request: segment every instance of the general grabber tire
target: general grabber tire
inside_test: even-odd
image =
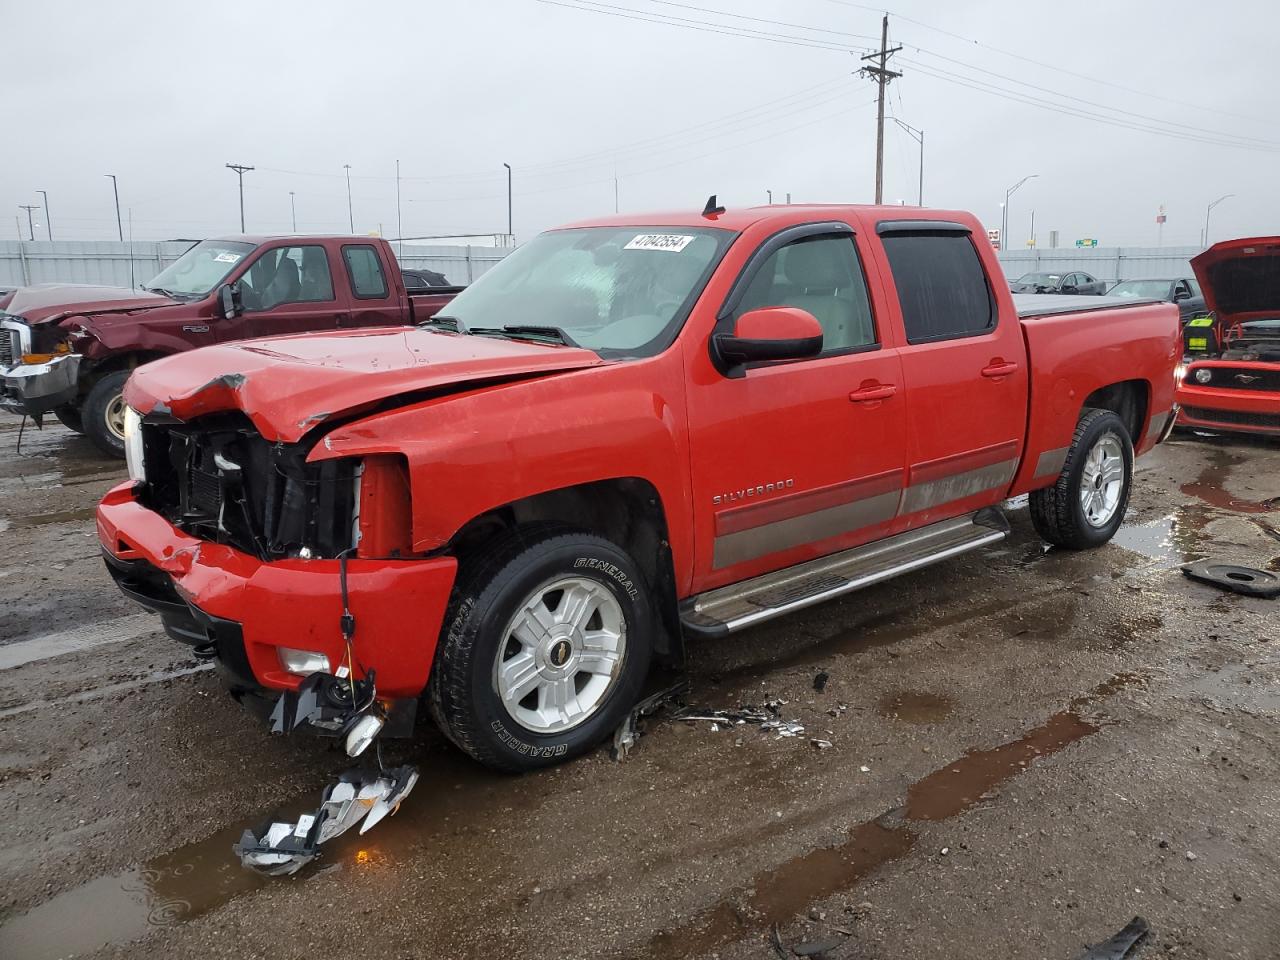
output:
[[[1128,505],[1133,475],[1133,448],[1125,423],[1110,410],[1093,409],[1086,412],[1079,420],[1060,476],[1054,485],[1032,492],[1029,505],[1034,528],[1045,541],[1060,547],[1082,549],[1100,546],[1111,539],[1122,522]]]
[[[82,409],[82,423],[84,432],[99,450],[109,456],[123,459],[125,455],[123,430],[124,416],[124,403],[122,392],[131,371],[124,370],[104,375],[90,389]]]
[[[465,562],[447,612],[428,688],[429,707],[438,726],[454,744],[487,767],[517,773],[554,764],[588,751],[614,731],[639,697],[650,664],[655,600],[636,562],[618,546],[597,536],[545,525],[517,529],[476,562]]]

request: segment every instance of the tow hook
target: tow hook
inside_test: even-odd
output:
[[[405,765],[380,772],[349,770],[323,792],[321,804],[315,813],[302,814],[295,822],[269,821],[256,829],[247,829],[233,849],[244,867],[271,876],[292,875],[318,856],[320,845],[332,840],[362,821],[360,833],[365,833],[389,814],[394,813],[416,784],[419,775],[415,766]]]

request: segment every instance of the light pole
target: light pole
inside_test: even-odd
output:
[[[47,194],[46,190],[37,190],[36,192],[42,195],[46,223],[47,239],[52,242],[51,223]]]
[[[512,168],[509,164],[504,162],[503,165],[507,171],[508,201],[507,205],[508,209],[508,235],[509,241],[514,247],[513,218],[512,191]]]
[[[351,164],[344,164],[344,169],[346,173],[346,179],[348,199],[349,217],[349,225],[350,233],[354,235],[354,226],[352,202],[351,192],[350,175]]]
[[[767,196],[767,203],[772,206],[773,201],[772,194],[772,190],[768,189],[766,190]]]
[[[1203,246],[1209,247],[1209,229],[1210,213],[1215,207],[1226,199],[1234,197],[1234,194],[1227,194],[1209,203],[1206,209],[1206,214],[1204,232],[1202,240]]]
[[[34,229],[32,215],[32,211],[40,208],[36,205],[19,205],[19,208],[27,211],[29,227],[29,240],[34,240]]]
[[[244,203],[243,196],[243,173],[256,169],[252,166],[229,163],[224,165],[237,173],[239,182],[240,227],[242,235],[245,231]]]
[[[399,242],[398,257],[403,258],[403,232],[401,214],[400,162],[397,158],[396,163],[396,194],[397,216],[397,234],[400,239]]]
[[[919,167],[918,198],[917,206],[923,206],[922,197],[923,175],[924,141],[924,131],[913,127],[903,122],[894,116],[893,121],[919,143],[920,150]]]
[[[1002,249],[1007,249],[1007,245],[1009,201],[1013,193],[1029,180],[1039,176],[1034,174],[1024,177],[1007,190],[1004,208],[1001,236],[1001,241]]]
[[[123,231],[118,192],[118,187],[116,175],[107,174],[103,175],[113,180],[113,191],[115,202],[115,209],[117,217],[118,235],[120,242],[123,242]]]
[[[296,218],[295,191],[289,191],[291,210],[291,215],[292,233],[297,234]]]

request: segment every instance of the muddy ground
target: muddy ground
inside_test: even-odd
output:
[[[274,810],[310,807],[345,759],[318,739],[275,739],[220,691],[214,678],[118,595],[98,560],[91,507],[123,471],[60,426],[27,437],[15,455],[16,419],[0,422],[0,846],[0,957],[454,957],[769,958],[772,926],[784,945],[834,938],[831,958],[1071,958],[1142,914],[1154,930],[1138,957],[1275,958],[1280,948],[1280,603],[1232,595],[1184,579],[1177,564],[1203,555],[1280,568],[1280,446],[1242,439],[1177,437],[1142,462],[1127,525],[1116,543],[1089,553],[1045,551],[1019,508],[1009,542],[692,652],[690,702],[721,708],[779,698],[808,732],[799,738],[652,718],[631,758],[615,764],[604,750],[563,767],[517,779],[485,773],[428,731],[387,754],[420,762],[424,778],[399,814],[363,838],[346,834],[298,877],[271,881],[242,871],[229,849],[241,830]]]

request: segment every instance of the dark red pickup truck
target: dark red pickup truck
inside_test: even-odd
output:
[[[706,210],[608,218],[546,232],[513,252],[421,328],[282,337],[200,350],[142,367],[127,384],[130,481],[111,489],[98,509],[97,531],[108,566],[125,593],[161,615],[167,631],[217,662],[230,689],[246,703],[265,703],[280,730],[306,724],[347,733],[348,752],[359,750],[382,721],[395,728],[423,702],[453,742],[484,763],[511,771],[555,762],[599,743],[633,707],[652,659],[679,662],[684,638],[729,633],[1004,539],[1009,531],[1001,501],[1029,493],[1031,519],[1046,541],[1073,549],[1106,544],[1125,515],[1136,456],[1149,452],[1173,424],[1174,367],[1180,355],[1178,309],[1172,304],[1037,295],[1015,304],[981,224],[968,213],[896,207],[785,206],[726,211],[711,202]]]
[[[408,294],[391,246],[385,240],[362,237],[236,237],[200,241],[141,290],[75,285],[44,285],[0,293],[0,408],[39,419],[51,411],[66,425],[89,436],[106,454],[124,457],[122,387],[134,368],[159,357],[215,343],[272,335],[413,323],[431,317],[462,288],[444,287]]]

